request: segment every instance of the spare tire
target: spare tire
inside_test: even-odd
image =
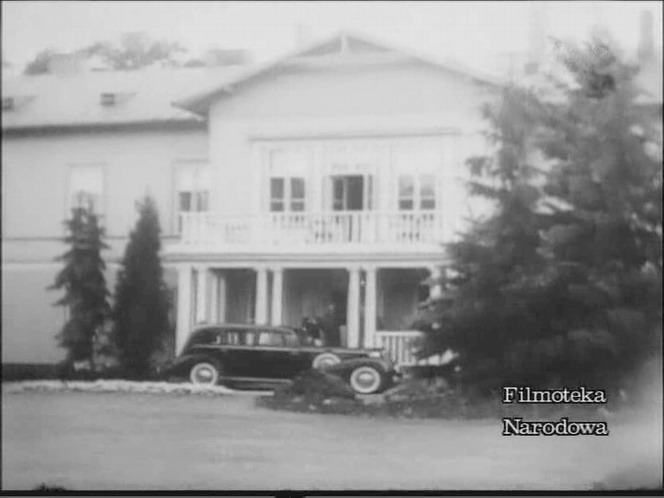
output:
[[[368,365],[364,365],[356,368],[352,371],[349,380],[349,382],[353,390],[358,394],[372,394],[380,392],[383,389],[387,382],[385,374],[373,366]]]

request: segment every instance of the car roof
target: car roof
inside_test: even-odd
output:
[[[263,331],[271,331],[289,333],[293,333],[294,329],[284,326],[273,326],[267,325],[245,324],[220,323],[211,323],[207,324],[201,324],[192,332],[195,333],[205,330],[214,329],[231,329],[234,331],[252,331],[256,330]]]

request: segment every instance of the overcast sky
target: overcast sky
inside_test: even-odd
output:
[[[278,55],[294,48],[298,22],[307,26],[314,39],[345,27],[360,30],[380,38],[431,53],[454,57],[472,63],[492,52],[523,51],[528,47],[528,25],[531,9],[530,2],[269,2],[172,2],[168,1],[130,2],[6,2],[2,1],[2,44],[5,59],[21,69],[38,51],[48,47],[67,52],[97,41],[116,41],[123,32],[143,31],[158,39],[178,41],[196,53],[212,46],[250,49],[257,61]],[[626,48],[634,48],[637,43],[640,11],[647,9],[654,13],[656,44],[662,39],[662,2],[619,1],[603,2],[566,1],[562,2],[537,2],[545,5],[547,34],[577,39],[585,36],[591,26],[600,20]]]

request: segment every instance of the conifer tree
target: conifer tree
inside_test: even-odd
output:
[[[649,112],[637,104],[638,90],[634,83],[635,69],[621,62],[609,44],[597,38],[582,48],[569,45],[558,46],[569,81],[557,80],[558,98],[546,100],[524,90],[507,89],[498,107],[486,110],[497,152],[492,156],[468,161],[476,178],[470,185],[471,193],[495,200],[497,209],[491,217],[474,225],[459,243],[448,246],[453,277],[445,283],[447,292],[426,315],[421,328],[428,332],[429,351],[457,350],[467,383],[492,388],[509,383],[549,386],[590,384],[600,387],[618,386],[628,373],[661,348],[662,143]],[[539,153],[544,170],[527,161]]]
[[[114,306],[113,310],[114,326],[113,336],[120,355],[120,363],[130,377],[139,379],[148,377],[153,369],[152,359],[169,330],[169,298],[163,275],[159,252],[161,247],[159,220],[155,202],[147,195],[138,206],[139,218],[127,245],[116,285]]]
[[[105,264],[100,253],[109,247],[102,241],[105,233],[91,204],[85,204],[83,198],[79,196],[79,202],[71,211],[71,219],[64,221],[68,234],[64,240],[71,248],[56,260],[64,263],[64,267],[57,275],[54,283],[48,290],[64,290],[64,296],[54,304],[67,308],[68,314],[67,320],[57,337],[60,345],[67,349],[67,363],[89,361],[94,370],[94,345],[110,313],[108,301],[109,294],[104,276]]]

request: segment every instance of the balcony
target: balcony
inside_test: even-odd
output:
[[[337,211],[318,213],[294,212],[239,216],[231,216],[214,213],[185,213],[181,215],[182,226],[180,250],[190,251],[215,249],[249,251],[253,248],[260,251],[285,249],[318,250],[325,248],[349,249],[368,246],[419,250],[425,247],[437,248],[442,239],[442,213],[433,211],[411,211],[389,212],[363,211]]]

